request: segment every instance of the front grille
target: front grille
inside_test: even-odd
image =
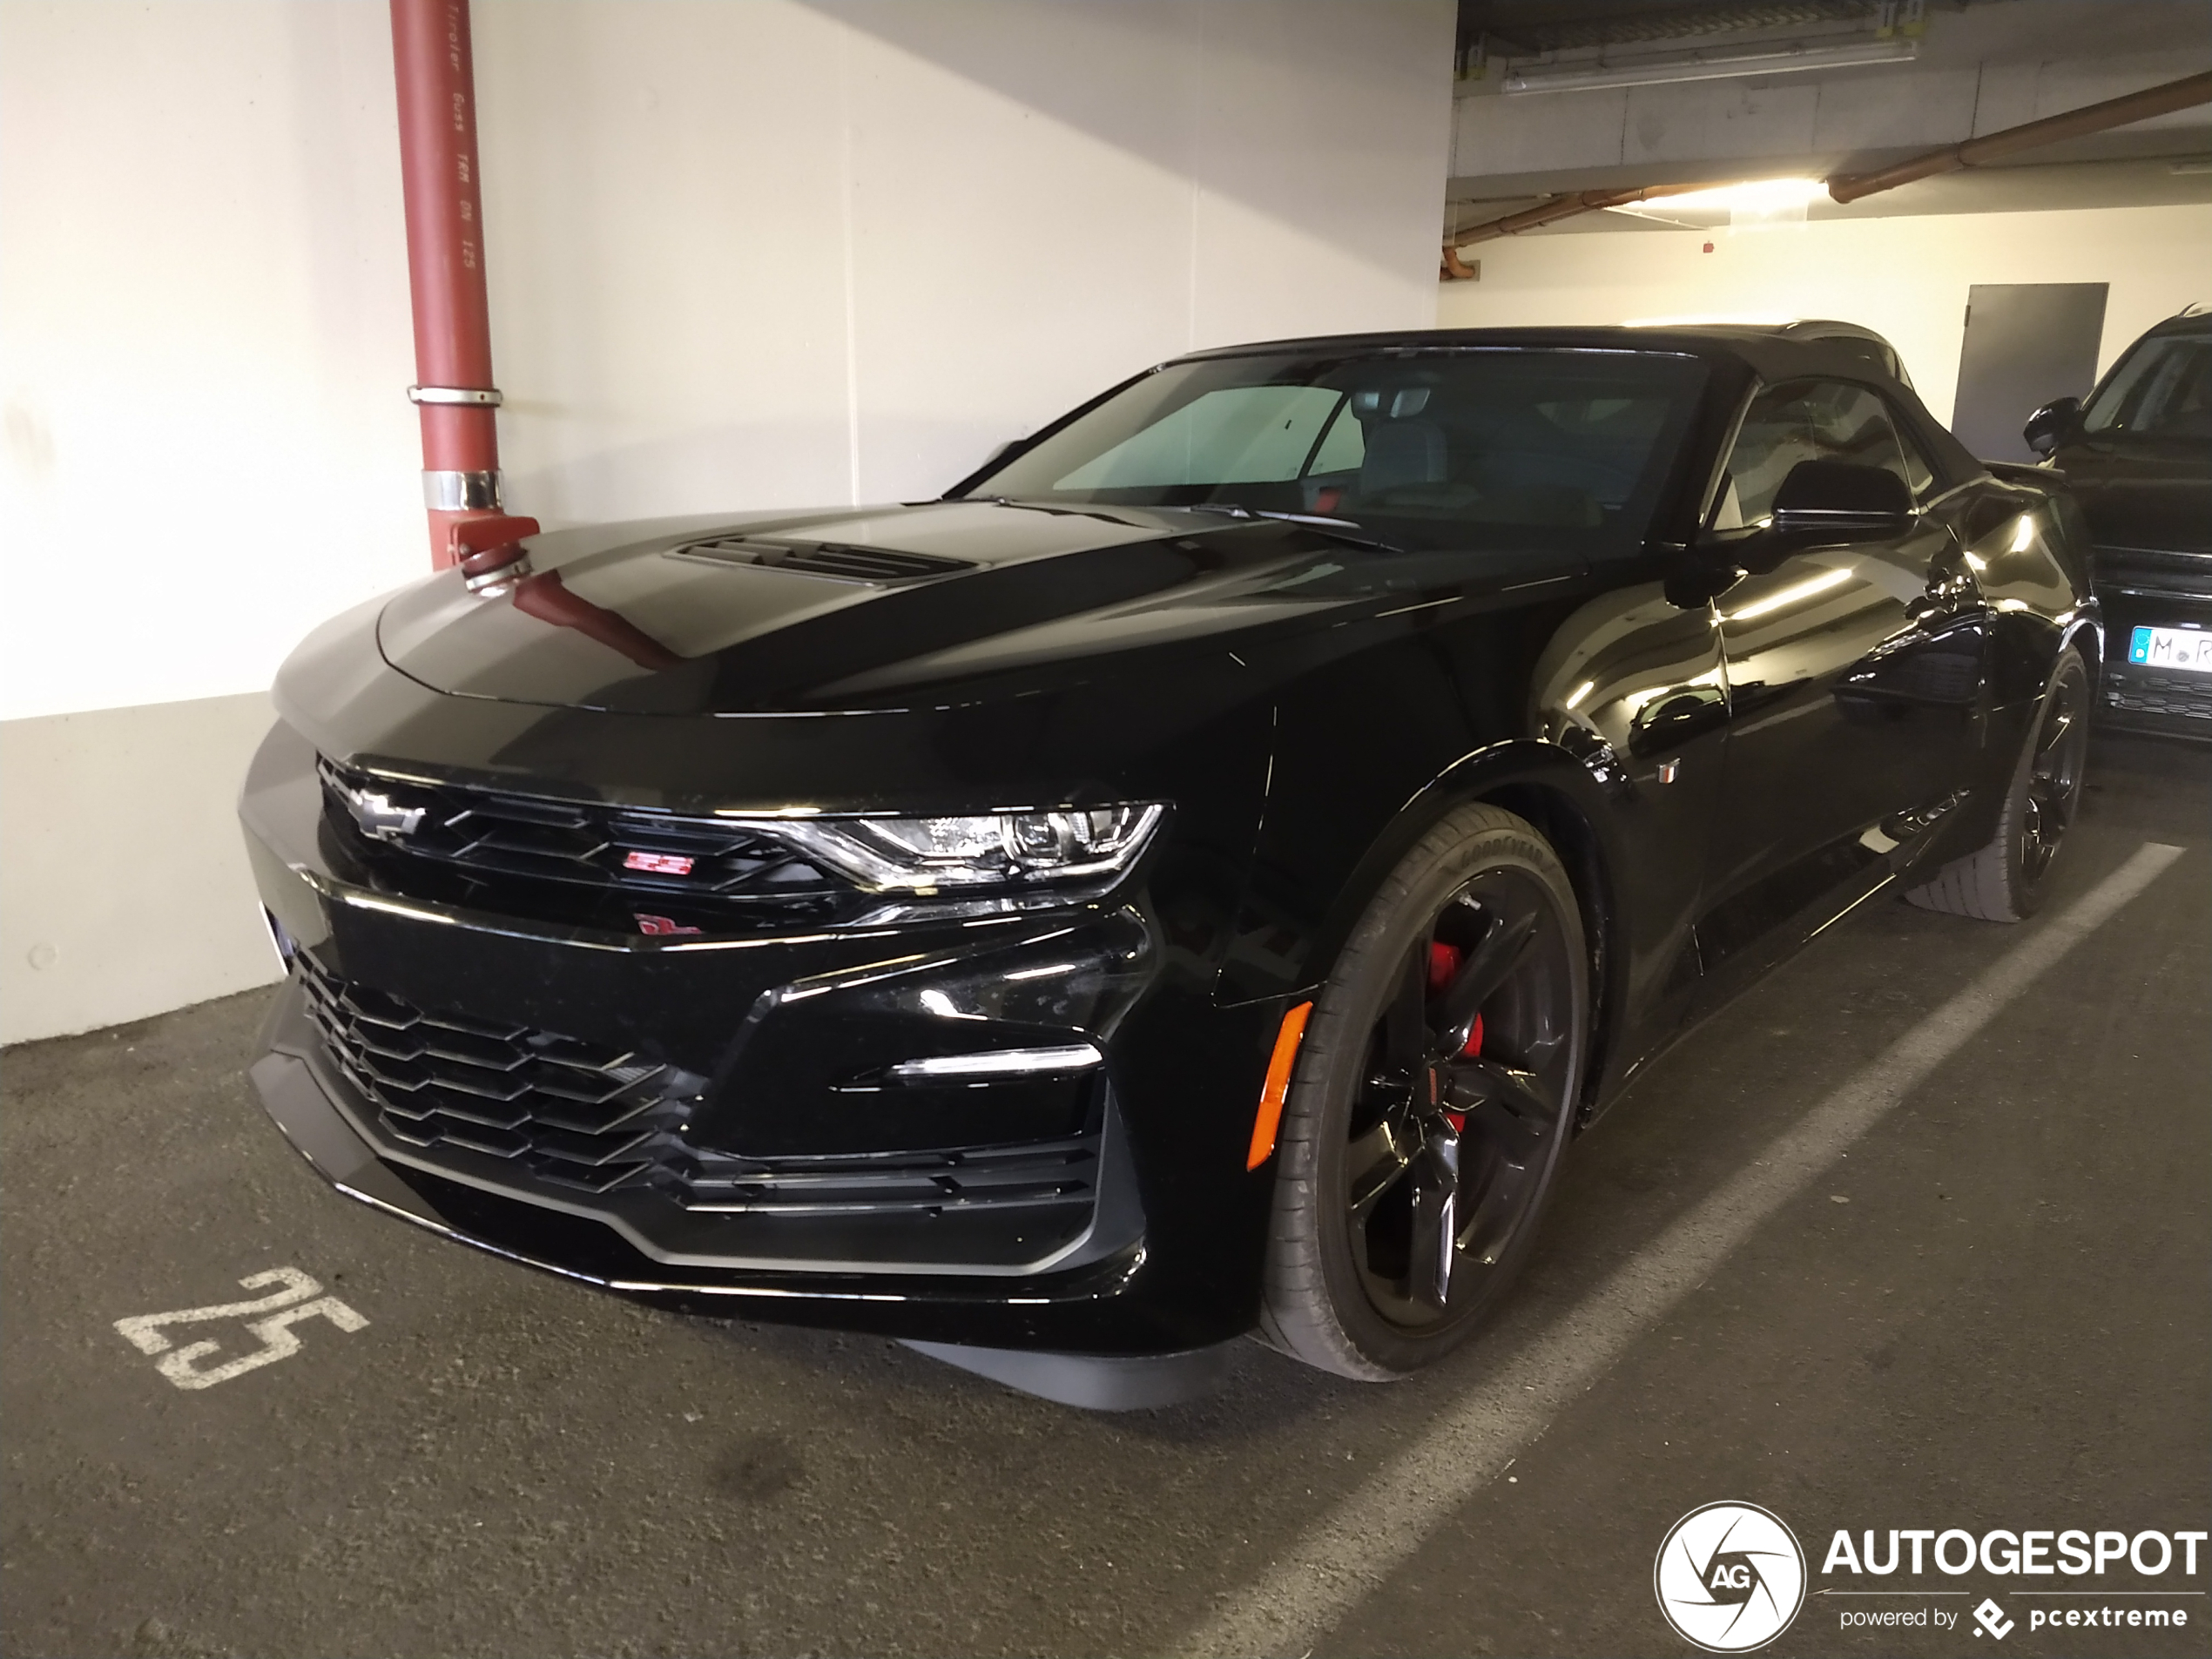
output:
[[[384,1131],[415,1148],[455,1148],[505,1161],[543,1180],[596,1193],[641,1177],[656,1162],[655,1142],[683,1122],[706,1080],[641,1055],[515,1024],[421,1009],[400,998],[327,974],[304,951],[295,954],[310,1014],[333,1060],[375,1109]]]
[[[344,829],[414,856],[482,873],[535,878],[606,889],[720,900],[795,920],[826,915],[852,892],[774,838],[715,819],[399,778],[340,765],[321,758],[319,767],[331,817]],[[358,805],[365,796],[374,799],[366,813]]]
[[[2107,707],[2121,711],[2212,721],[2212,677],[2189,678],[2113,669],[2104,676],[2104,698]]]
[[[1064,1207],[1085,1211],[1095,1201],[1102,1132],[1096,1122],[1084,1134],[1047,1141],[923,1151],[754,1158],[695,1147],[685,1134],[707,1087],[706,1078],[637,1054],[518,1024],[420,1008],[401,997],[338,978],[302,951],[293,953],[309,1012],[328,1055],[394,1140],[466,1168],[476,1155],[496,1160],[521,1187],[537,1182],[592,1193],[650,1190],[698,1215],[914,1216]]]
[[[671,556],[714,563],[759,565],[836,579],[870,583],[896,583],[955,573],[974,568],[966,561],[896,550],[840,544],[760,541],[741,536],[729,536],[698,543],[671,550]]]
[[[1096,1175],[1097,1136],[1092,1134],[1050,1142],[930,1152],[761,1159],[693,1155],[677,1170],[682,1201],[693,1211],[720,1213],[842,1214],[903,1212],[926,1215],[1092,1202]]]

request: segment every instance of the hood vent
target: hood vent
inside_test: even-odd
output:
[[[914,581],[974,569],[969,562],[909,552],[842,544],[764,540],[729,536],[673,549],[670,556],[719,563],[759,565],[840,580],[880,584]]]

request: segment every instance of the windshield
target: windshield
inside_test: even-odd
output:
[[[2085,431],[2113,436],[2126,435],[2198,440],[2212,439],[2212,335],[2158,337],[2140,343],[2092,399],[2082,418]]]
[[[1252,355],[1172,365],[1143,379],[983,477],[970,496],[1108,505],[1237,509],[1338,519],[1393,545],[1424,548],[1546,545],[1597,557],[1628,553],[1640,546],[1705,376],[1703,365],[1688,356],[1638,351],[1467,347],[1397,350],[1359,355]]]

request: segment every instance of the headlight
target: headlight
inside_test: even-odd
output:
[[[1165,814],[1163,804],[1151,803],[1051,811],[920,818],[868,818],[758,820],[749,825],[792,845],[825,867],[870,891],[914,891],[1068,883],[1114,878],[1135,862]]]

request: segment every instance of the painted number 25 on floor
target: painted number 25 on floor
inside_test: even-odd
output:
[[[157,1356],[157,1367],[177,1388],[203,1390],[300,1352],[303,1344],[293,1328],[309,1319],[322,1318],[346,1333],[358,1332],[368,1323],[365,1317],[336,1298],[322,1295],[319,1282],[296,1268],[282,1267],[248,1276],[238,1282],[247,1291],[280,1286],[260,1298],[122,1318],[115,1322],[114,1329],[145,1355]],[[209,1338],[178,1348],[165,1328],[230,1319],[246,1319],[246,1330],[261,1345],[228,1359],[202,1366],[221,1352],[222,1343]]]

